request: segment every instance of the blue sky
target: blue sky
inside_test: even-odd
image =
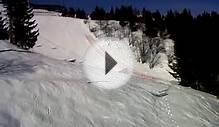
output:
[[[219,0],[30,0],[34,3],[47,4],[56,4],[63,5],[63,4],[68,7],[82,8],[89,12],[97,5],[106,8],[104,9],[108,9],[112,6],[129,5],[131,5],[137,8],[142,8],[144,7],[151,10],[160,10],[161,12],[165,12],[170,9],[175,9],[180,10],[184,8],[189,8],[195,14],[200,13],[204,11],[215,11],[219,12]]]

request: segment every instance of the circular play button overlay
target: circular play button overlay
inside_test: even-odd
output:
[[[133,66],[133,58],[134,58],[131,50],[127,44],[127,43],[128,42],[113,38],[103,38],[105,39],[100,39],[91,45],[86,54],[84,58],[84,63],[83,65],[85,74],[89,80],[89,82],[101,88],[108,89],[114,89],[126,84],[127,82],[130,78],[132,74]]]

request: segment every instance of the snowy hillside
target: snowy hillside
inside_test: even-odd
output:
[[[37,52],[56,59],[63,60],[70,60],[75,59],[79,62],[83,62],[83,58],[89,46],[91,46],[97,39],[95,33],[90,32],[90,26],[84,23],[84,20],[65,17],[55,16],[49,13],[45,13],[41,10],[40,14],[38,9],[38,13],[35,14],[35,18],[39,24],[40,34],[38,44],[34,47],[33,51]],[[140,73],[152,77],[158,78],[169,81],[175,80],[172,75],[169,74],[171,71],[168,66],[168,62],[164,54],[164,59],[160,59],[154,63],[160,64],[156,68],[151,69],[149,65],[143,65],[137,62],[138,60],[136,59],[135,69],[136,73]],[[124,36],[120,31],[116,30],[116,31],[109,32],[116,38],[120,38]],[[161,54],[157,54],[153,56],[154,61],[157,58],[163,58]],[[111,20],[113,28],[119,25]],[[128,29],[121,29],[126,33],[128,34]],[[130,40],[124,39],[128,45]],[[99,38],[105,37],[100,34]],[[133,51],[138,50],[133,47]],[[95,28],[95,24],[91,25]]]
[[[33,51],[29,52],[18,49],[8,43],[8,41],[0,41],[0,126],[7,127],[104,127],[197,127],[215,127],[219,126],[219,100],[214,96],[188,88],[182,87],[170,82],[171,77],[165,71],[157,69],[150,69],[141,64],[136,63],[135,67],[135,73],[127,84],[117,89],[109,90],[101,89],[92,84],[85,76],[83,70],[83,56],[87,49],[96,39],[87,26],[82,20],[51,15],[45,15],[39,14],[34,17],[39,24],[40,33],[39,40]],[[69,59],[76,59],[75,63],[68,62]]]
[[[49,13],[39,12],[35,14],[35,18],[37,21],[39,25],[38,25],[40,32],[39,40],[37,44],[33,50],[35,51],[43,54],[50,57],[62,60],[69,59],[76,59],[80,62],[82,60],[85,53],[90,44],[88,37],[93,38],[93,37],[89,31],[85,24],[84,26],[83,20],[57,16],[52,15]]]
[[[126,42],[131,48],[135,56],[136,61],[138,65],[142,65],[138,63],[144,63],[144,69],[142,68],[143,72],[153,72],[149,74],[162,79],[168,80],[172,80],[177,81],[169,73],[169,72],[174,73],[172,69],[169,66],[175,63],[176,63],[174,51],[174,44],[173,40],[169,39],[166,37],[162,37],[160,36],[152,38],[142,32],[146,29],[145,28],[144,24],[138,24],[138,30],[134,32],[131,31],[128,25],[128,23],[125,27],[120,25],[119,21],[115,21],[111,20],[110,21],[104,20],[103,21],[99,20],[86,20],[85,22],[94,36],[100,39],[102,38],[111,37],[120,39]],[[156,73],[155,75],[152,73]]]
[[[88,83],[82,71],[82,64],[74,64],[63,61],[52,59],[37,53],[17,51],[7,51],[6,49],[14,48],[1,40],[0,45],[0,88],[0,124],[4,126],[15,127],[61,127],[91,127],[89,126],[97,127],[107,126],[108,127],[134,127],[142,127],[146,126],[153,127],[198,127],[202,126],[215,127],[219,125],[219,111],[218,109],[219,103],[216,97],[190,89],[170,84],[164,84],[157,81],[141,78],[135,76],[124,86],[118,89],[110,90],[100,89],[93,85]]]

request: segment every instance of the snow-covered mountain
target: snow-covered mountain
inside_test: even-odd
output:
[[[188,88],[179,86],[174,83],[170,75],[165,71],[160,68],[151,69],[141,64],[136,62],[135,66],[136,72],[127,84],[117,89],[109,90],[101,89],[90,83],[85,76],[82,68],[83,60],[83,56],[87,49],[97,38],[89,31],[89,27],[85,24],[83,20],[63,17],[56,15],[38,13],[35,18],[39,24],[40,34],[39,41],[33,50],[29,52],[18,49],[7,42],[9,41],[0,41],[0,126],[11,127],[91,127],[188,127],[215,127],[219,126],[219,101],[215,96]],[[75,63],[67,62],[72,59],[76,59]]]

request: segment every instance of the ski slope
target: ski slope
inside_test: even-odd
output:
[[[65,17],[53,16],[49,16],[51,15],[43,16],[41,13],[40,15],[36,15],[35,18],[37,20],[40,32],[39,40],[37,45],[33,50],[40,53],[53,58],[63,60],[72,59],[76,59],[80,61],[82,60],[84,55],[85,55],[86,51],[90,44],[89,40],[87,39],[88,35],[89,37],[94,39],[92,35],[89,31],[89,30],[83,22],[83,20],[75,19]]]
[[[219,127],[219,101],[215,96],[188,88],[182,87],[170,82],[154,78],[145,77],[137,73],[133,76],[127,84],[117,89],[109,90],[101,89],[92,84],[85,76],[82,68],[83,56],[90,44],[95,39],[81,20],[48,15],[37,15],[35,18],[39,24],[40,32],[39,42],[32,52],[27,52],[16,48],[8,43],[8,41],[0,41],[0,126],[11,127],[104,127],[196,127]],[[68,62],[65,60],[77,58],[75,63]],[[137,66],[140,71],[142,66]]]

